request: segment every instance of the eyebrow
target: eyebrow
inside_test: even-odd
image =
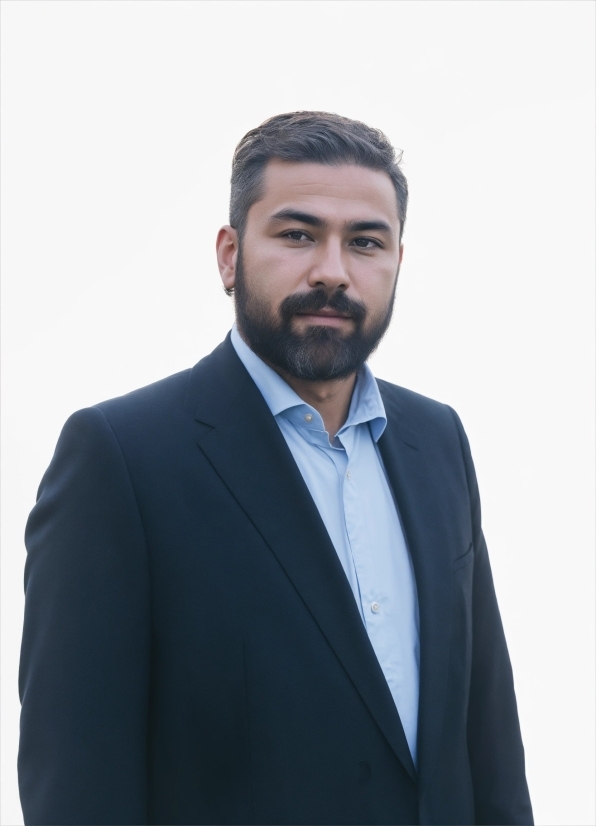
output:
[[[328,226],[327,222],[323,219],[311,214],[288,208],[280,211],[272,215],[270,220],[282,222],[289,221],[295,221],[315,227],[320,228],[324,228]],[[346,224],[346,229],[350,232],[373,231],[379,231],[392,235],[392,230],[390,226],[387,222],[380,220],[374,220],[370,221],[358,221]]]
[[[270,219],[271,220],[282,222],[287,221],[295,221],[312,226],[321,228],[327,226],[327,222],[317,216],[288,208],[280,211],[272,215]]]
[[[351,232],[370,231],[380,231],[388,234],[392,234],[392,229],[385,221],[377,220],[371,221],[360,221],[351,223],[347,225],[347,229]]]

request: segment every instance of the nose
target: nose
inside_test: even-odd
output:
[[[345,290],[350,286],[350,278],[343,259],[341,243],[330,241],[319,246],[317,257],[309,272],[308,283],[311,288],[323,287],[330,292],[340,289]]]

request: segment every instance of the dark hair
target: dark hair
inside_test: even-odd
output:
[[[312,162],[333,165],[348,163],[386,172],[391,179],[396,191],[401,238],[406,217],[408,198],[407,181],[399,166],[403,153],[397,152],[383,133],[360,122],[332,113],[309,111],[300,111],[273,116],[246,134],[236,147],[232,165],[230,206],[230,224],[237,230],[241,240],[245,228],[248,212],[251,206],[262,197],[263,171],[268,162],[274,158],[286,161],[304,163]]]

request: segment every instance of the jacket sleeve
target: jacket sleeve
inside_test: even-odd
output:
[[[52,461],[42,481],[37,502],[28,520],[25,539],[28,554],[25,572],[25,613],[19,684],[22,707],[19,758],[19,785],[25,824],[147,824],[147,727],[150,657],[149,577],[146,542],[136,500],[120,446],[101,409],[92,408],[75,413],[64,426]]]
[[[533,816],[525,772],[525,761],[517,710],[512,671],[495,592],[485,539],[482,532],[479,492],[468,441],[459,419],[454,412],[463,453],[470,496],[474,554],[474,571],[472,616],[473,642],[471,679],[467,729],[468,748],[474,789],[476,824],[533,824]]]

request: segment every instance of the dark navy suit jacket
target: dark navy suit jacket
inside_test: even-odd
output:
[[[481,528],[478,490],[468,444],[459,420],[451,408],[380,380],[389,424],[379,443],[412,556],[419,598],[421,654],[418,771],[414,768],[399,717],[339,561],[313,501],[273,416],[228,340],[192,369],[137,391],[74,414],[66,423],[27,526],[26,605],[20,680],[22,709],[19,763],[21,797],[26,824],[530,824],[532,820],[511,670]]]

